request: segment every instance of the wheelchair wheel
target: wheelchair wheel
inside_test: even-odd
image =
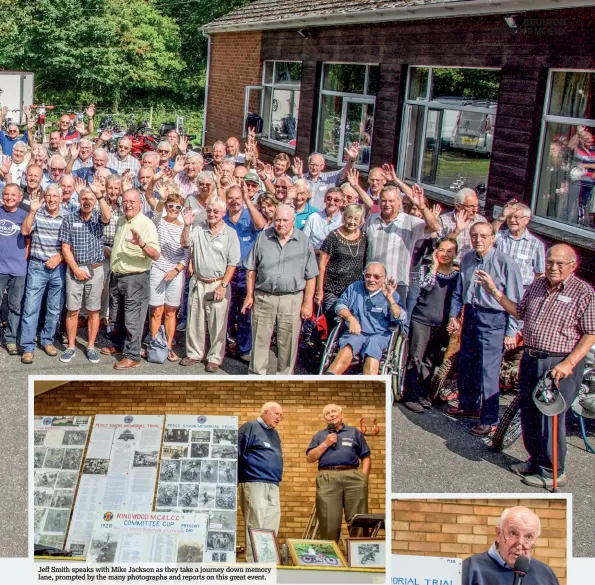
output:
[[[341,327],[341,323],[338,323],[333,329],[329,335],[322,355],[319,371],[319,375],[324,374],[331,364],[338,350],[338,344]]]
[[[408,338],[403,332],[395,332],[392,336],[385,361],[381,373],[384,375],[390,375],[393,398],[393,402],[399,402],[403,396],[405,373],[407,362],[409,349],[408,348]]]
[[[456,391],[456,382],[454,378],[457,369],[458,361],[458,353],[447,359],[446,359],[434,374],[430,383],[430,398],[435,401],[440,400]]]
[[[490,444],[491,449],[498,452],[508,448],[520,437],[521,433],[520,400],[520,394],[517,394],[507,407],[495,431]]]

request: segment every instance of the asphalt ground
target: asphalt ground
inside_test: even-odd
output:
[[[520,478],[508,470],[509,464],[526,460],[527,456],[521,438],[505,451],[498,453],[489,450],[484,439],[470,435],[469,431],[478,421],[453,419],[445,414],[445,407],[438,407],[421,414],[414,413],[396,404],[392,409],[392,460],[393,464],[392,493],[499,493],[514,494],[526,498],[528,494],[548,494],[543,488],[532,488],[520,482]],[[595,455],[587,452],[575,421],[568,414],[568,427],[567,474],[569,481],[566,487],[559,489],[560,494],[568,493],[573,494],[573,557],[595,557]],[[591,444],[595,449],[595,421],[590,421],[587,426]]]
[[[100,364],[92,364],[86,359],[85,352],[87,331],[85,327],[77,332],[77,353],[69,364],[59,362],[59,356],[65,347],[56,341],[56,347],[59,351],[58,357],[50,358],[40,348],[35,351],[34,364],[22,365],[19,357],[8,356],[4,346],[0,350],[0,410],[2,423],[0,427],[0,468],[5,470],[0,476],[0,557],[27,557],[28,499],[28,376],[81,375],[87,376],[130,375],[148,376],[153,375],[248,375],[248,364],[237,359],[226,357],[219,372],[212,374],[205,372],[205,363],[183,368],[176,361],[159,364],[148,363],[144,360],[139,368],[121,371],[112,369],[117,357],[101,356]],[[318,363],[305,355],[300,357],[295,373],[300,375],[317,373]],[[181,357],[185,355],[184,346],[185,333],[179,331],[176,335],[177,343],[174,349]],[[271,350],[268,373],[274,374],[276,370],[276,356]],[[96,343],[98,348],[110,345],[101,330]]]

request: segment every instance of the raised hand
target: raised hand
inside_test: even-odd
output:
[[[2,109],[2,113],[3,117],[5,117],[9,110],[7,106],[4,106]]]
[[[437,204],[432,205],[431,210],[435,217],[438,218],[442,213],[443,208],[442,207],[440,204],[436,203]]]
[[[505,204],[502,210],[501,216],[504,220],[508,219],[508,218],[513,212],[514,205],[518,202],[516,199],[511,200]]]
[[[27,105],[28,106],[24,106],[23,111],[28,121],[31,117],[31,107]]]
[[[183,155],[176,157],[176,159],[175,164],[173,168],[173,172],[175,173],[179,173],[183,171],[184,169],[185,162],[186,158],[187,157]]]
[[[397,284],[394,278],[386,278],[382,286],[383,293],[387,299],[392,297],[397,288]]]
[[[86,186],[85,181],[81,178],[76,176],[75,181],[75,191],[80,194],[81,190],[85,188]]]
[[[475,283],[481,285],[488,293],[493,294],[497,292],[497,288],[491,276],[485,271],[480,270],[476,270],[475,275]]]
[[[165,202],[169,194],[169,190],[166,184],[161,183],[160,182],[158,186],[156,186],[156,190],[158,193],[161,200]]]
[[[86,115],[89,117],[87,118],[93,118],[95,115],[95,104],[91,104],[87,107],[86,111]]]
[[[185,226],[191,226],[194,220],[194,215],[193,211],[189,206],[185,206],[182,211],[182,214]]]
[[[83,121],[78,121],[75,126],[75,127],[77,131],[81,136],[86,135],[86,127]]]
[[[455,213],[456,229],[457,233],[462,233],[470,224],[472,220],[467,218],[467,214],[465,210],[460,210]]]
[[[131,228],[130,229],[130,235],[128,239],[129,242],[140,247],[144,244],[143,243],[140,235],[135,229]]]
[[[133,179],[131,175],[129,170],[128,169],[123,173],[122,178],[122,192],[126,191],[133,188]]]
[[[70,154],[72,159],[77,159],[79,156],[80,150],[80,146],[78,142],[73,142],[70,147]]]
[[[189,137],[184,135],[180,137],[178,146],[181,153],[185,154],[187,151],[189,143]]]
[[[357,159],[359,154],[360,148],[359,142],[352,142],[351,146],[349,148],[345,148],[344,150],[345,154],[348,158],[350,160],[354,163]]]
[[[382,165],[382,169],[388,181],[395,182],[397,182],[397,177],[394,165],[390,165],[386,163]]]
[[[10,173],[11,163],[12,165],[11,157],[7,155],[2,155],[0,170],[5,176],[9,174]]]
[[[407,196],[413,204],[421,210],[425,208],[424,193],[424,189],[417,183],[413,185],[411,193]]]
[[[295,176],[302,177],[303,175],[303,161],[298,157],[294,157],[293,162],[293,164],[291,168]]]
[[[112,139],[113,135],[113,131],[111,129],[107,129],[101,132],[100,139],[104,142],[108,142]]]
[[[351,187],[355,189],[359,186],[359,182],[360,174],[355,168],[353,168],[348,171],[347,175],[347,179]]]
[[[100,178],[94,176],[92,181],[89,182],[89,187],[96,197],[100,197],[102,194],[102,188],[103,186]]]
[[[32,194],[30,198],[30,209],[35,213],[42,207],[44,203],[41,198],[40,193],[37,191],[35,195]]]
[[[69,148],[65,140],[61,139],[59,143],[59,148],[60,154],[65,158],[68,153]]]
[[[265,167],[265,172],[267,179],[271,180],[274,176],[274,173],[273,166],[269,164],[266,164]]]

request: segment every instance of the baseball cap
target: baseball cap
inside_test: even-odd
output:
[[[588,387],[583,384],[582,391],[572,404],[572,408],[574,412],[583,417],[591,419],[595,419],[595,393],[588,391]]]
[[[260,184],[260,179],[257,174],[257,173],[253,171],[249,171],[244,177],[244,181],[247,182],[251,182],[256,184]]]
[[[540,412],[547,416],[555,416],[563,413],[566,409],[566,403],[555,382],[551,377],[551,371],[548,371],[538,382],[533,393],[533,401]]]

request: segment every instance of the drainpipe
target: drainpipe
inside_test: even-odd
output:
[[[207,51],[207,65],[205,85],[204,105],[203,112],[203,128],[201,142],[203,149],[206,143],[207,112],[209,91],[210,75],[211,44],[211,35],[201,30],[202,34],[207,40],[208,44]]]

